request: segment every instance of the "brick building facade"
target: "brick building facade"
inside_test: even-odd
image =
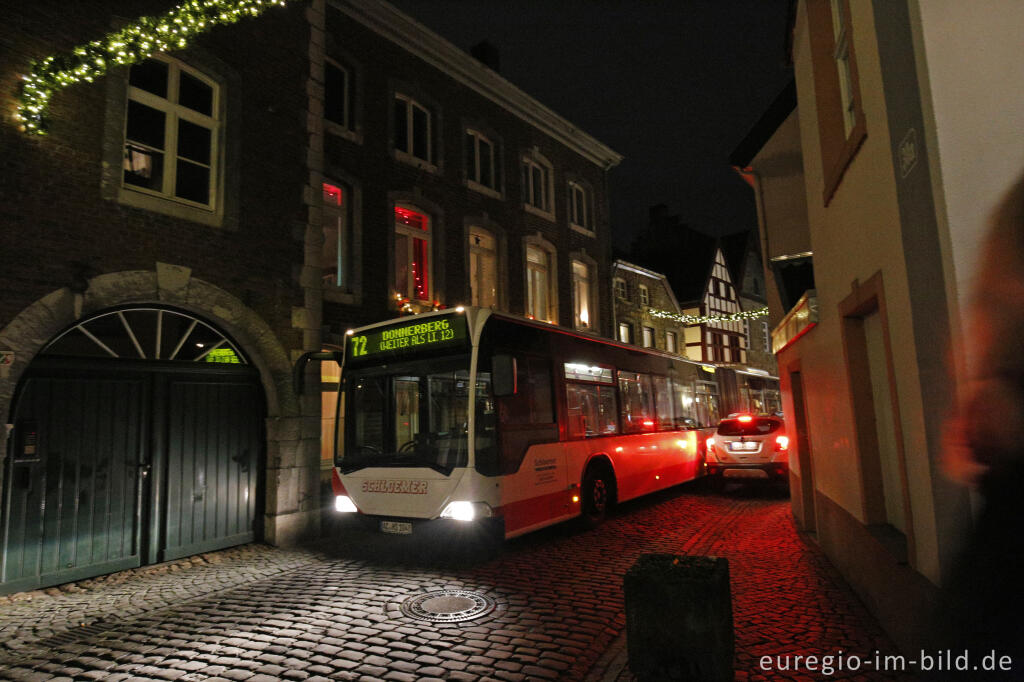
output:
[[[616,338],[620,341],[676,354],[685,357],[685,348],[682,344],[685,337],[685,326],[667,317],[656,317],[651,315],[652,310],[681,313],[679,304],[665,275],[622,260],[615,260],[612,266],[612,293],[615,305]]]
[[[0,482],[9,512],[3,517],[1,592],[48,584],[261,538],[284,545],[318,530],[320,510],[322,404],[318,397],[294,395],[291,368],[300,353],[340,343],[346,328],[407,312],[474,301],[608,335],[612,322],[608,279],[610,240],[604,174],[622,158],[414,21],[379,0],[292,0],[259,16],[208,30],[180,49],[57,91],[51,102],[45,137],[24,134],[15,116],[19,81],[35,60],[67,52],[147,16],[158,16],[172,9],[170,0],[57,2],[46,0],[6,13],[0,32],[0,147],[4,148],[0,202],[3,241],[0,253],[0,409],[9,428],[0,430],[0,452],[8,452]]]

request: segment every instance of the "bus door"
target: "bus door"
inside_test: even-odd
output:
[[[549,522],[568,513],[565,507],[568,487],[564,454],[560,445],[554,407],[552,374],[549,360],[538,356],[518,355],[516,359],[516,394],[497,399],[499,427],[499,467],[503,475],[501,504],[507,535],[514,535]]]

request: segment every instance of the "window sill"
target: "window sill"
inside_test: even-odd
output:
[[[117,201],[121,204],[162,214],[214,227],[222,227],[224,222],[222,212],[208,209],[204,209],[176,201],[171,198],[129,189],[122,186],[118,190]]]
[[[498,191],[472,180],[467,180],[466,185],[469,189],[489,197],[497,199],[503,199],[502,193]]]
[[[523,209],[527,212],[546,219],[552,222],[555,222],[555,215],[553,211],[551,212],[538,208],[530,204],[523,204]]]
[[[324,119],[324,131],[329,134],[345,139],[356,144],[363,144],[363,137],[361,132],[347,128],[344,126],[335,122]]]
[[[596,233],[592,230],[580,225],[570,222],[570,229],[585,235],[589,237],[596,238]]]
[[[440,171],[436,165],[419,158],[401,150],[393,149],[394,158],[401,162],[431,173],[437,174]]]

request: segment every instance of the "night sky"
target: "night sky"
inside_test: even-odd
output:
[[[791,77],[785,62],[787,0],[392,0],[392,4],[464,50],[485,38],[500,50],[501,75],[626,158],[609,176],[614,244],[626,249],[634,233],[646,225],[649,206],[663,202],[686,223],[712,234],[726,234],[757,227],[753,193],[728,166],[728,156]]]

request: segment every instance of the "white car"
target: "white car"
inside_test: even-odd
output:
[[[772,480],[788,482],[788,448],[789,442],[782,419],[774,416],[758,416],[746,414],[731,415],[720,422],[715,434],[707,440],[706,459],[707,474],[722,479],[751,479]]]

